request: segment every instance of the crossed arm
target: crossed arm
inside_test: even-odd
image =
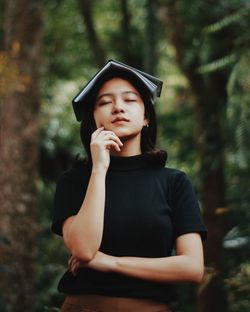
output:
[[[69,270],[75,275],[77,274],[77,270],[82,267],[90,268],[98,271],[107,272],[113,272],[151,281],[164,282],[182,282],[186,281],[199,283],[203,276],[203,253],[201,240],[199,234],[191,233],[178,237],[176,241],[176,256],[157,258],[124,257],[117,257],[105,254],[99,251],[95,255],[89,262],[85,262],[76,257],[72,256],[69,261]]]

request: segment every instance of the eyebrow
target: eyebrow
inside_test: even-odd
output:
[[[100,94],[97,98],[96,101],[99,101],[102,97],[107,96],[112,96],[115,94],[113,93],[102,93],[104,94]],[[137,96],[140,95],[136,92],[132,91],[125,91],[121,93],[123,94],[121,95],[129,94],[133,94]]]

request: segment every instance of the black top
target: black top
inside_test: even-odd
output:
[[[153,257],[166,257],[171,255],[175,240],[179,236],[186,233],[197,232],[205,239],[206,229],[201,220],[198,203],[191,184],[185,173],[179,170],[150,165],[145,155],[128,157],[112,157],[106,178],[106,197],[103,236],[100,251],[110,255],[119,256]],[[99,272],[91,269],[81,268],[75,278],[68,270],[60,281],[58,287],[59,291],[70,294],[92,293],[102,295],[149,298],[166,302],[174,300],[175,294],[173,284],[152,282],[115,273]],[[62,235],[62,223],[68,217],[77,213],[83,202],[92,168],[87,165],[82,166],[68,171],[62,174],[58,181],[55,196],[55,200],[52,229],[57,234]]]

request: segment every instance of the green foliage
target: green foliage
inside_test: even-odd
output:
[[[61,80],[56,83],[51,91],[52,99],[44,100],[42,107],[42,114],[41,143],[46,149],[48,153],[55,153],[55,149],[67,149],[70,147],[69,151],[73,158],[73,156],[78,153],[82,153],[81,143],[79,137],[79,123],[76,122],[72,107],[71,101],[73,97],[79,90],[76,84]]]
[[[192,175],[194,177],[197,172],[198,168],[197,159],[197,151],[195,147],[194,135],[195,131],[193,120],[193,110],[189,102],[181,103],[180,107],[176,106],[176,110],[165,114],[163,114],[158,117],[159,125],[159,140],[160,146],[165,147],[167,151],[169,151],[168,165],[172,167],[178,167]]]
[[[45,87],[49,87],[53,83],[55,79],[70,79],[81,76],[84,73],[88,73],[90,67],[88,65],[93,61],[91,55],[87,42],[84,25],[77,5],[77,1],[73,0],[66,0],[62,1],[58,0],[49,0],[45,2],[44,21],[43,54],[43,75],[47,77],[44,83],[48,82]]]
[[[241,264],[231,272],[229,277],[225,281],[229,299],[230,305],[230,312],[236,312],[249,311],[250,309],[250,286],[249,282],[250,278],[250,262],[246,262],[246,263]]]
[[[249,225],[250,217],[250,212],[249,208],[250,204],[249,183],[250,165],[250,150],[249,146],[250,128],[250,75],[249,65],[250,63],[250,57],[249,53],[245,53],[235,65],[230,76],[228,84],[228,96],[227,117],[228,121],[229,145],[227,157],[228,171],[227,169],[228,181],[228,200],[230,204],[232,217],[235,223],[238,224],[242,235],[250,236],[250,229]]]
[[[250,53],[246,53],[248,54],[242,56],[233,69],[228,83],[228,103],[227,114],[230,125],[233,130],[234,146],[236,150],[236,154],[235,156],[240,167],[245,168],[249,166],[250,158],[249,140],[250,134],[250,108],[249,104],[250,98]]]
[[[250,127],[250,66],[250,56],[248,48],[250,42],[249,23],[250,11],[248,6],[244,12],[240,10],[222,21],[221,27],[223,28],[233,24],[237,30],[235,33],[233,50],[237,58],[228,79],[227,92],[228,96],[227,115],[228,150],[227,157],[227,197],[230,210],[231,224],[238,227],[238,237],[244,237],[249,240],[250,234],[250,226],[249,228],[250,214],[249,210],[250,202],[249,185],[250,163],[250,151],[249,147]],[[250,309],[249,282],[249,256],[250,252],[247,244],[242,248],[238,248],[228,257],[229,274],[225,281],[230,307],[230,311],[235,312],[247,311]],[[220,29],[219,24],[217,24],[218,32]]]
[[[247,8],[243,8],[245,9],[240,9],[235,13],[229,15],[216,22],[213,24],[209,25],[204,28],[204,32],[209,33],[214,33],[234,23],[236,23],[241,22],[242,18],[244,18],[247,14]]]
[[[183,68],[196,67],[199,74],[207,74],[216,70],[220,70],[225,67],[229,67],[238,59],[238,51],[249,44],[249,15],[250,10],[248,5],[248,1],[241,0],[227,1],[220,1],[215,4],[214,2],[195,0],[191,2],[184,0],[180,1],[167,1],[171,6],[175,6],[178,14],[181,16],[183,23],[180,36],[184,43],[185,49],[185,55],[183,58]]]
[[[203,74],[220,70],[229,65],[235,63],[239,59],[242,52],[247,51],[250,43],[250,36],[249,32],[250,22],[250,9],[248,3],[243,1],[234,1],[234,3],[231,3],[230,11],[233,10],[234,12],[223,17],[219,20],[214,23],[204,27],[203,31],[206,39],[207,38],[218,35],[225,30],[228,34],[230,30],[231,44],[230,49],[232,53],[228,55],[221,56],[221,57],[207,64],[203,65],[198,68],[198,73]],[[238,4],[238,6],[235,5]]]
[[[200,66],[198,69],[198,73],[203,74],[211,72],[213,72],[216,70],[220,70],[229,65],[235,62],[237,58],[235,53],[228,55],[223,57],[208,64]]]

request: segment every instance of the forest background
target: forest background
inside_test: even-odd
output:
[[[52,234],[50,229],[55,185],[58,176],[71,166],[77,154],[84,155],[79,136],[79,124],[75,121],[71,105],[72,98],[107,59],[113,58],[156,75],[164,81],[162,96],[156,103],[159,126],[158,146],[168,151],[169,156],[167,166],[180,168],[188,173],[194,185],[199,199],[204,220],[209,232],[208,238],[204,245],[206,265],[204,279],[200,285],[179,285],[178,289],[183,306],[181,312],[239,312],[250,311],[250,194],[249,190],[250,162],[250,50],[250,2],[246,0],[158,0],[154,1],[146,0],[42,0],[0,0],[0,170],[0,312],[58,311],[64,297],[57,292],[57,284],[66,267],[69,256],[62,244],[62,239]]]

